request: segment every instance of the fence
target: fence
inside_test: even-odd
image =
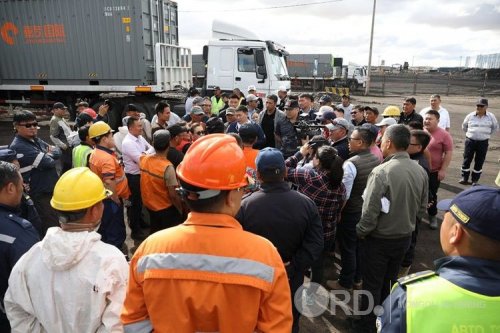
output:
[[[395,74],[387,73],[380,74],[372,72],[370,90],[370,95],[406,95],[427,94],[454,95],[477,95],[475,96],[498,95],[500,92],[500,78],[496,76],[490,78],[487,73],[399,73]]]

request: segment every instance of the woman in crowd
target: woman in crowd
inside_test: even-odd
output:
[[[317,148],[315,155],[312,158],[313,168],[297,167],[299,159],[307,158],[311,148],[308,142],[300,148],[300,151],[286,160],[287,174],[287,180],[298,186],[298,191],[312,199],[318,208],[322,220],[324,235],[324,248],[323,255],[311,266],[312,274],[311,282],[322,283],[323,281],[324,262],[330,250],[334,248],[336,225],[340,218],[340,213],[345,201],[346,190],[342,182],[343,172],[342,166],[343,160],[337,155],[337,151],[333,147],[326,145]]]

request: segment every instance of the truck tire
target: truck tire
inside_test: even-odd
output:
[[[172,112],[176,113],[178,116],[182,117],[186,114],[185,105],[186,104],[180,103],[179,104],[173,105]]]
[[[358,88],[358,84],[356,80],[351,80],[348,82],[348,86],[351,91],[356,91]]]

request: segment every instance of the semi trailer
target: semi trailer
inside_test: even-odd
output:
[[[292,83],[292,89],[300,90],[308,87],[312,87],[317,90],[324,90],[325,87],[346,87],[353,91],[366,85],[367,71],[365,67],[350,63],[346,65],[343,64],[343,58],[336,58],[329,54],[290,54],[287,59],[288,70]]]
[[[350,63],[347,65],[343,65],[343,58],[335,58],[329,54],[286,54],[287,81],[290,80],[290,88],[297,91],[314,90],[325,90],[325,87],[346,87],[353,91],[357,90],[360,87],[364,87],[366,83],[367,71],[365,67]],[[194,86],[201,87],[204,85],[206,74],[206,62],[202,54],[193,54],[192,58],[193,70],[192,69]]]
[[[48,107],[57,101],[64,102],[74,115],[76,101],[87,101],[96,111],[105,99],[110,100],[112,107],[107,119],[115,129],[120,123],[123,110],[128,103],[133,103],[151,119],[154,112],[154,106],[159,100],[168,99],[174,106],[174,112],[183,114],[185,93],[193,84],[191,49],[179,45],[178,12],[176,2],[165,0],[50,0],[3,0],[0,4],[0,104],[9,105]],[[206,90],[208,94],[218,85],[227,90],[252,84],[266,92],[283,85],[290,86],[283,57],[286,53],[283,48],[271,41],[263,41],[244,34],[236,27],[215,22],[213,28],[213,38],[204,48],[206,75]]]

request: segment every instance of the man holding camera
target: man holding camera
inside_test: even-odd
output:
[[[295,127],[296,124],[299,120],[299,103],[295,100],[289,100],[285,105],[285,118],[281,119],[277,124],[275,132],[276,139],[280,142],[280,150],[286,159],[296,153],[301,145],[300,137]]]

